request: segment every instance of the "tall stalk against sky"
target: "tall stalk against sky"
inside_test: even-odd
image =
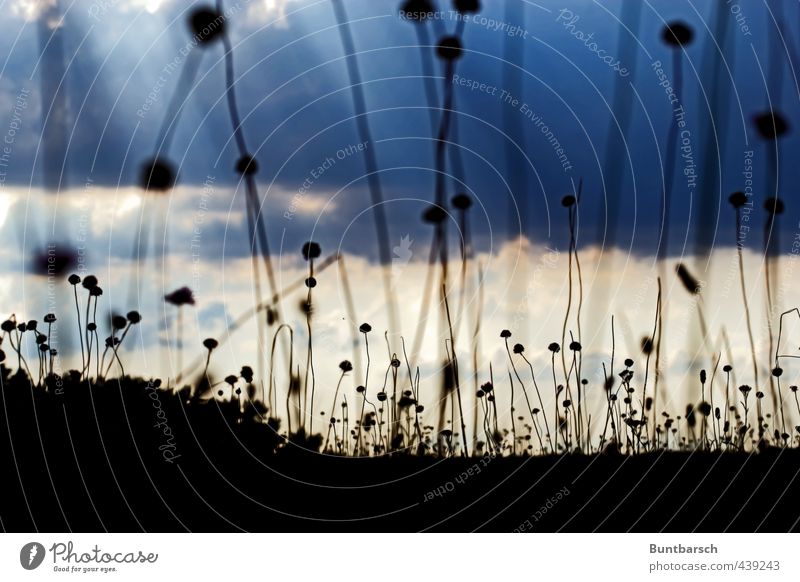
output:
[[[227,28],[224,24],[224,0],[216,0],[217,17],[223,24],[220,29],[224,49],[225,67],[226,100],[234,138],[239,156],[235,169],[245,183],[246,199],[246,209],[250,238],[250,250],[253,257],[260,254],[263,258],[272,300],[274,304],[273,311],[277,323],[281,323],[280,298],[275,277],[264,216],[261,210],[261,199],[258,193],[255,175],[258,170],[258,165],[247,146],[239,113],[235,87],[235,77],[232,45]],[[255,259],[253,262],[255,304],[261,303],[261,289],[260,278]],[[262,352],[265,342],[265,332],[263,321],[259,318],[258,326],[259,344]],[[259,356],[259,367],[263,369],[262,360]]]
[[[345,56],[350,84],[351,94],[356,115],[356,122],[361,142],[370,144],[364,151],[364,157],[367,173],[367,180],[370,192],[380,260],[385,297],[391,334],[399,336],[402,332],[398,315],[396,298],[392,289],[391,264],[392,260],[388,226],[378,165],[376,160],[374,143],[367,114],[366,102],[363,90],[362,79],[354,42],[346,10],[342,0],[331,0],[333,7]]]
[[[644,3],[639,0],[623,0],[619,14],[621,24],[618,28],[617,51],[620,55],[620,61],[631,73],[626,77],[616,76],[614,83],[611,111],[609,116],[603,162],[603,173],[606,183],[600,184],[597,194],[598,199],[605,196],[606,204],[599,203],[596,231],[594,241],[597,246],[609,245],[613,247],[617,242],[618,216],[620,211],[626,165],[620,161],[627,159],[626,148],[634,107],[634,96],[631,88],[636,84],[635,80],[639,48],[638,43],[641,12]],[[600,320],[605,320],[608,302],[608,294],[606,290],[598,289],[593,298],[593,307],[589,311],[596,314]],[[604,259],[605,268],[611,268],[610,259]]]
[[[677,163],[679,124],[677,110],[684,107],[683,74],[683,60],[685,48],[692,43],[694,36],[693,30],[683,22],[674,21],[667,24],[662,31],[661,39],[671,50],[672,80],[674,93],[678,101],[674,104],[670,103],[670,122],[666,144],[662,196],[660,230],[657,258],[660,281],[667,281],[667,262],[669,255],[671,202],[674,191],[675,174],[678,170]],[[656,359],[659,365],[662,354],[666,355],[665,341],[668,336],[660,327],[656,347]],[[661,325],[667,319],[668,305],[666,301],[660,301]],[[657,364],[654,383],[654,399],[657,392],[660,368]]]
[[[788,124],[780,112],[781,108],[783,81],[783,65],[784,61],[782,28],[780,24],[780,6],[776,5],[776,14],[771,14],[772,18],[767,20],[768,58],[766,104],[766,111],[755,118],[756,130],[765,143],[767,166],[764,175],[764,194],[766,199],[764,205],[767,215],[764,227],[764,254],[767,326],[769,338],[769,350],[772,354],[774,346],[773,320],[780,308],[775,304],[781,300],[779,273],[773,269],[774,258],[780,253],[780,223],[777,217],[784,212],[784,205],[780,197],[781,183],[781,140],[788,132]],[[777,401],[776,382],[774,375],[769,375],[770,389],[774,405]],[[777,409],[772,409],[777,418]]]

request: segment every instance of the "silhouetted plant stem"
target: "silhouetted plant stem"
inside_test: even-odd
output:
[[[422,298],[418,323],[415,331],[414,342],[412,350],[412,357],[417,357],[420,352],[428,317],[434,277],[434,268],[439,250],[440,233],[437,227],[434,234],[431,245],[423,288]]]
[[[406,351],[405,342],[403,337],[401,337],[401,345],[408,372],[411,391],[414,399],[414,426],[420,449],[424,447],[422,431],[419,422],[420,406],[420,395],[418,382],[415,383]],[[361,413],[363,417],[363,405]],[[417,375],[420,373],[417,370]]]
[[[436,111],[438,107],[438,95],[435,80],[435,76],[431,51],[432,47],[426,24],[425,22],[415,22],[414,27],[419,45],[420,58],[424,79],[424,84],[427,101],[430,125],[432,135],[436,133]]]
[[[779,236],[777,213],[773,205],[773,209],[767,208],[767,218],[764,228],[764,272],[765,278],[767,331],[769,338],[769,353],[773,353],[774,345],[772,318],[775,311],[773,298],[771,265],[773,258],[773,254],[777,254],[776,241]],[[777,415],[777,404],[775,378],[769,374],[770,389],[773,405],[773,414]],[[768,148],[769,157],[777,164],[776,155],[774,148]],[[773,200],[777,201],[777,191],[775,191]],[[777,166],[767,166],[773,167],[778,171]],[[776,140],[775,147],[779,144]],[[770,174],[769,169],[765,174]]]
[[[532,407],[526,390],[523,382],[515,366],[508,343],[508,338],[504,338],[506,350],[513,372],[521,386],[525,398],[526,404],[527,412],[531,419],[533,424],[533,416]],[[538,393],[538,387],[537,390]]]
[[[351,330],[353,353],[353,361],[355,369],[354,380],[361,375],[361,361],[360,350],[358,349],[359,339],[359,332],[353,323],[357,321],[355,305],[347,271],[345,257],[341,256],[339,260],[339,272],[344,294],[346,311],[351,322],[350,328]]]
[[[740,236],[741,226],[741,209],[736,207],[735,234],[739,272],[740,285],[745,312],[748,335],[751,351],[751,355],[755,385],[759,387],[758,370],[755,345],[752,331],[752,327],[749,304],[746,287],[744,271],[743,256],[743,243]]]
[[[274,411],[277,415],[277,391],[275,386],[274,373],[274,365],[277,337],[282,330],[286,329],[289,335],[288,372],[290,384],[291,386],[291,379],[292,371],[294,366],[293,361],[293,339],[294,329],[288,324],[285,323],[278,326],[273,336],[270,357],[269,386],[269,393],[267,400],[270,411]],[[208,364],[210,360],[210,350],[206,364],[206,373],[208,368]],[[262,400],[264,396],[262,393]]]
[[[461,437],[463,451],[465,457],[469,457],[469,449],[467,445],[467,434],[464,419],[460,388],[458,365],[457,355],[455,349],[455,342],[447,297],[445,284],[441,286],[442,297],[444,302],[451,343],[453,368],[459,412],[459,416],[462,433]]]
[[[402,334],[398,317],[395,297],[392,291],[391,273],[389,268],[391,264],[391,253],[388,228],[378,166],[375,155],[375,150],[368,119],[361,77],[354,43],[343,0],[332,0],[341,40],[345,53],[352,97],[356,115],[356,121],[361,141],[370,145],[364,151],[368,182],[373,208],[385,294],[391,330],[395,334]]]
[[[343,370],[341,373],[337,383],[332,405],[331,412],[329,419],[329,426],[324,446],[322,451],[326,451],[328,447],[329,438],[330,434],[331,426],[333,426],[335,432],[335,419],[336,403],[341,385],[343,379],[346,372]],[[336,441],[336,434],[335,436],[335,443]]]
[[[481,326],[483,303],[483,275],[482,268],[479,264],[478,269],[478,303],[476,307],[475,318],[475,324],[472,339],[472,356],[474,387],[475,393],[477,393],[479,382],[479,338]],[[496,398],[496,394],[493,401],[493,407],[495,410],[495,425],[497,425]],[[476,406],[475,421],[475,429],[477,433],[477,408]],[[477,442],[473,442],[473,450],[477,450]],[[478,439],[476,434],[473,439]]]
[[[84,346],[83,335],[80,322],[81,318],[78,298],[77,289],[77,284],[73,284],[74,297],[77,315],[78,336],[80,341],[82,365],[82,370],[85,365],[85,359]]]
[[[93,335],[89,328],[89,320],[91,309],[91,300],[92,296],[90,293],[87,298],[87,305],[85,317],[85,329],[87,345],[87,356],[85,372],[88,380],[90,376],[91,366],[91,362],[94,336]]]
[[[364,419],[364,412],[367,401],[367,395],[369,375],[371,362],[369,350],[368,337],[368,332],[363,332],[365,344],[365,350],[367,362],[366,368],[364,388],[362,396],[362,404],[358,428],[357,441],[360,449],[361,447],[362,430]]]
[[[658,281],[658,291],[655,314],[653,332],[651,337],[655,337],[657,332],[659,320],[659,315],[661,311],[662,298],[661,291],[661,280],[659,276]],[[647,384],[648,380],[650,359],[652,350],[648,350],[646,357],[645,373],[644,377],[642,399],[642,403],[647,402]],[[644,426],[647,432],[648,441],[650,439],[649,424]],[[657,413],[655,408],[653,408],[653,416],[657,418]],[[642,413],[645,414],[644,405],[643,407]],[[654,426],[653,437],[655,434],[655,428]],[[655,406],[655,399],[652,404]]]
[[[714,381],[721,358],[721,353],[718,354],[716,362],[712,371],[710,385],[709,384],[710,407],[712,418],[712,426],[714,433],[714,444],[718,450],[720,446],[719,441],[718,422],[715,423],[716,415],[716,410],[714,404]]]
[[[517,441],[515,420],[514,391],[514,384],[513,379],[511,375],[511,371],[508,370],[509,381],[510,385],[511,397],[511,401],[510,412],[512,428],[512,438],[513,446],[512,453],[516,455],[516,445]]]
[[[239,330],[243,326],[253,317],[262,311],[275,306],[274,297],[247,309],[227,327],[227,333],[219,339],[220,345],[229,339],[235,331]],[[302,277],[281,290],[278,297],[283,297],[287,296],[305,285],[306,277]],[[339,260],[339,254],[332,254],[315,267],[316,274],[320,274],[334,263]],[[185,370],[181,372],[176,379],[176,383],[179,383],[189,372],[198,368],[203,362],[206,356],[201,356],[189,364]]]
[[[308,436],[313,435],[314,404],[315,386],[315,378],[313,362],[313,339],[311,319],[312,317],[312,288],[310,285],[307,292],[306,310],[306,321],[308,338],[307,345],[307,353],[306,372],[304,382],[304,393],[307,393],[309,378],[311,379],[311,389],[310,408],[307,412],[309,413],[309,427]],[[313,257],[309,257],[309,279],[313,279],[314,275],[313,261]],[[305,422],[305,414],[303,417]]]
[[[554,419],[556,431],[558,432],[559,421],[558,400],[559,393],[558,384],[556,379],[555,366],[555,356],[557,352],[554,348],[551,352],[551,365],[554,393]],[[557,432],[555,436],[548,436],[549,443],[554,453],[555,451],[555,446],[557,442]]]

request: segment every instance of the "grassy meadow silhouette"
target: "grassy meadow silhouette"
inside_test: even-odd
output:
[[[358,148],[352,155],[363,161],[376,263],[371,293],[381,298],[386,326],[360,320],[347,251],[326,248],[314,237],[289,251],[270,224],[259,174],[272,160],[247,140],[231,32],[239,6],[220,1],[187,10],[190,50],[182,62],[152,152],[135,152],[141,196],[141,230],[132,237],[131,260],[145,274],[166,272],[167,238],[155,240],[160,206],[181,181],[173,141],[204,60],[221,57],[230,140],[237,153],[233,171],[243,192],[253,298],[217,336],[199,337],[185,331],[185,313],[204,300],[182,282],[159,296],[156,312],[141,309],[139,279],[131,280],[125,316],[104,295],[102,278],[77,269],[77,250],[64,245],[35,252],[29,270],[54,282],[54,294],[70,299],[47,313],[9,313],[1,325],[0,364],[3,480],[0,525],[11,531],[425,530],[562,531],[796,531],[800,464],[800,405],[790,329],[800,320],[800,309],[783,307],[794,282],[781,263],[786,206],[779,194],[779,172],[764,172],[764,184],[731,192],[716,211],[701,199],[700,212],[717,220],[719,240],[735,249],[735,290],[725,307],[746,329],[747,345],[731,346],[728,322],[713,326],[707,283],[697,269],[711,256],[707,229],[697,236],[695,254],[675,258],[672,209],[682,188],[706,172],[687,162],[684,117],[672,114],[664,141],[663,179],[651,210],[659,217],[654,252],[654,300],[641,324],[649,331],[633,343],[622,341],[614,313],[601,355],[587,358],[585,345],[598,343],[593,325],[607,297],[588,282],[603,261],[581,238],[581,208],[598,188],[580,177],[552,210],[566,242],[565,288],[561,297],[537,297],[558,322],[559,334],[532,344],[522,322],[487,316],[484,298],[487,274],[475,225],[481,217],[459,138],[457,75],[483,6],[478,0],[454,0],[447,21],[432,0],[407,0],[398,6],[402,26],[413,27],[429,126],[434,183],[419,222],[429,235],[417,311],[392,266],[410,250],[408,236],[395,248],[385,179],[375,147]],[[329,0],[344,60],[354,130],[361,144],[375,144],[364,73],[346,0]],[[600,244],[617,245],[623,179],[612,161],[625,158],[629,103],[622,78],[614,80],[612,106],[622,142],[610,136],[605,148],[608,201]],[[687,49],[708,34],[721,38],[732,32],[697,30],[680,19],[662,26],[658,40],[671,55],[659,74],[677,104],[685,101]],[[351,350],[341,352],[338,367],[322,366],[318,351],[330,341],[318,329],[324,282],[337,277]],[[172,374],[158,375],[127,362],[144,322],[164,319]],[[776,103],[748,119],[772,166],[777,168],[792,124]],[[685,391],[677,391],[664,362],[678,337],[693,356]],[[761,219],[763,278],[755,281],[744,260],[746,235]],[[231,367],[223,348],[237,356],[243,329],[256,330],[258,354]],[[507,60],[521,59],[508,26],[524,9],[508,1],[501,49]],[[284,254],[304,263],[303,276],[287,282],[280,274]],[[687,335],[667,328],[668,312],[688,306]],[[579,41],[577,20],[553,7],[553,18]],[[513,116],[503,118],[509,134],[522,143],[527,130]],[[522,72],[511,66],[503,72],[506,88],[522,87]],[[731,97],[715,91],[706,99],[712,108],[728,110]],[[509,163],[509,181],[522,191],[519,160]],[[712,76],[722,75],[722,64],[704,55]],[[769,66],[769,85],[780,86],[783,73]],[[424,345],[433,335],[439,345],[434,355]],[[764,313],[765,331],[754,322],[754,312]],[[518,210],[525,216],[532,202],[520,199]],[[58,349],[63,341],[72,352],[67,358]],[[521,221],[510,208],[509,224]],[[619,49],[632,62],[624,40]]]

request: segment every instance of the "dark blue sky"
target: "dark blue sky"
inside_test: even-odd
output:
[[[604,207],[614,214],[619,228],[615,244],[638,253],[654,253],[659,231],[662,166],[666,162],[671,106],[653,63],[663,62],[669,85],[674,87],[673,50],[660,39],[664,21],[683,20],[694,30],[694,40],[680,56],[686,128],[692,159],[677,151],[671,219],[671,254],[693,249],[695,244],[733,244],[734,232],[728,194],[744,187],[745,152],[753,151],[754,231],[745,244],[757,249],[762,244],[763,204],[774,168],[768,169],[768,143],[758,137],[751,119],[772,102],[787,118],[791,131],[781,140],[780,195],[787,205],[781,235],[782,251],[789,252],[800,208],[793,191],[796,175],[798,86],[789,60],[800,53],[800,37],[795,33],[800,9],[789,2],[747,3],[738,8],[712,1],[541,1],[507,9],[505,3],[487,2],[476,20],[465,24],[464,54],[455,71],[465,82],[454,87],[458,141],[465,170],[465,187],[478,202],[470,218],[473,235],[481,248],[520,230],[508,217],[513,207],[522,209],[523,230],[534,238],[564,245],[567,219],[559,200],[582,178],[579,233],[581,245],[599,241],[607,225]],[[229,24],[235,47],[236,85],[245,134],[260,164],[259,181],[272,236],[291,246],[310,237],[375,257],[374,238],[362,155],[346,155],[313,179],[308,194],[327,198],[341,189],[332,210],[287,220],[288,198],[325,160],[361,140],[356,130],[343,51],[330,2],[287,2],[287,19],[258,18],[254,0],[234,7]],[[62,188],[82,189],[88,178],[101,188],[135,185],[141,161],[150,156],[181,70],[163,73],[190,39],[182,3],[166,3],[153,15],[123,0],[95,20],[88,16],[91,2],[77,2],[66,14],[60,32],[66,73],[62,84],[68,111],[64,123],[69,139]],[[407,232],[423,240],[430,232],[419,216],[434,194],[433,146],[416,25],[398,17],[398,1],[346,2],[359,60],[374,141],[394,241]],[[180,183],[200,187],[210,174],[219,185],[236,185],[235,152],[226,104],[221,43],[204,49],[195,90],[187,101],[167,156],[179,167]],[[38,69],[42,30],[14,15],[4,21],[0,47],[8,57],[2,70],[3,118],[12,119],[14,102],[22,88],[32,91],[5,180],[5,188],[43,184],[41,65]],[[432,39],[442,27],[452,34],[456,24],[449,2],[438,2],[444,19],[426,27]],[[163,85],[149,111],[137,115],[161,76]],[[631,72],[624,77],[600,59],[607,54]],[[439,107],[444,83],[440,61],[434,63]],[[682,171],[690,165],[698,175],[693,188]],[[618,124],[630,123],[623,142]],[[620,35],[622,13],[630,31]],[[230,225],[217,223],[220,238]],[[503,100],[507,90],[518,103]],[[448,198],[457,192],[448,181]]]

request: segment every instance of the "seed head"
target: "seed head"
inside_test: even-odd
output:
[[[693,30],[685,23],[678,21],[673,21],[665,26],[662,32],[662,40],[667,44],[674,47],[688,46],[692,42],[694,35]]]
[[[163,192],[172,188],[175,182],[175,173],[172,166],[168,161],[157,158],[153,158],[145,162],[141,167],[139,179],[140,185],[144,190],[149,191]]]
[[[458,59],[462,56],[463,49],[460,40],[457,36],[446,36],[441,39],[437,48],[437,54],[442,60],[454,61]]]
[[[253,157],[247,154],[238,159],[235,169],[238,173],[244,176],[250,175],[254,175],[258,170],[258,165],[257,161]]]
[[[457,209],[462,210],[467,210],[471,207],[472,203],[471,199],[468,195],[464,193],[460,193],[453,197],[452,201],[452,205]]]
[[[303,246],[301,251],[303,256],[306,261],[318,258],[321,254],[321,249],[319,244],[312,241],[307,241]]]
[[[215,10],[209,7],[203,7],[195,10],[189,15],[188,22],[190,30],[200,46],[206,46],[222,35],[225,29],[225,23],[224,16]]]
[[[729,197],[729,201],[732,206],[737,209],[743,207],[747,202],[747,196],[744,192],[738,191],[733,193]]]

